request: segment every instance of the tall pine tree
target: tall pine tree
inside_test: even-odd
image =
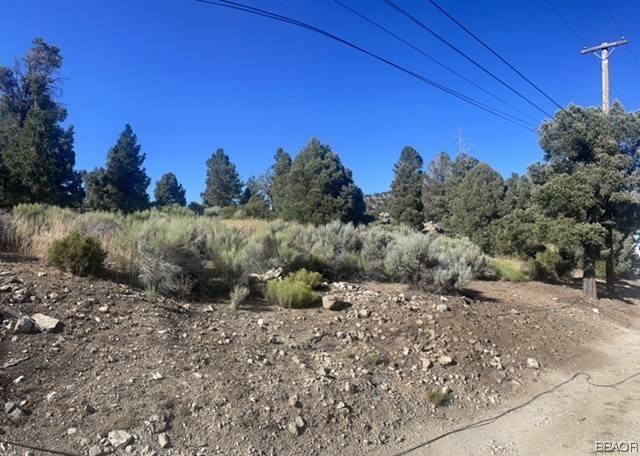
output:
[[[201,195],[205,206],[212,207],[228,207],[234,205],[239,200],[242,190],[242,183],[235,166],[230,160],[221,147],[206,161],[207,168],[206,191]]]
[[[155,205],[161,207],[175,205],[182,206],[186,206],[186,200],[185,196],[186,192],[182,185],[178,181],[176,175],[170,172],[163,175],[157,183],[154,192]]]
[[[392,196],[390,206],[390,213],[395,222],[408,225],[418,229],[422,229],[423,214],[422,216],[423,204],[421,198],[421,193],[423,181],[423,160],[419,153],[412,147],[407,146],[402,149],[399,160],[394,166],[394,179],[391,185],[391,192]]]
[[[108,153],[106,168],[99,168],[84,176],[88,195],[87,204],[94,208],[111,211],[121,211],[125,213],[130,213],[148,208],[150,204],[147,189],[150,183],[150,179],[147,175],[143,165],[146,155],[141,152],[141,147],[137,141],[137,137],[130,125],[126,124],[115,146],[110,149]]]
[[[16,62],[13,69],[0,66],[0,198],[4,204],[13,204],[21,202],[39,202],[67,206],[79,205],[84,195],[80,173],[75,171],[74,132],[71,126],[65,129],[61,125],[67,117],[67,110],[53,98],[59,89],[55,75],[63,64],[59,47],[49,45],[40,38],[33,40],[33,47],[21,62]]]

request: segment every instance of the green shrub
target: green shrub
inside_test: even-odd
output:
[[[233,289],[230,294],[230,304],[232,309],[237,310],[239,307],[246,299],[250,294],[250,290],[248,287],[240,285],[236,285]]]
[[[550,246],[543,252],[537,254],[535,258],[527,262],[527,267],[530,277],[534,280],[546,282],[556,282],[568,277],[576,264],[575,255],[563,249],[558,249],[552,246]]]
[[[248,273],[263,273],[271,269],[281,268],[285,271],[289,271],[312,266],[312,258],[309,252],[299,246],[299,237],[301,233],[301,226],[281,221],[274,221],[264,228],[257,231],[247,242],[242,251],[242,262]]]
[[[480,248],[465,238],[461,239],[454,239],[431,233],[426,234],[418,233],[413,233],[403,236],[399,236],[388,246],[384,262],[385,268],[389,277],[412,284],[423,289],[438,291],[450,291],[459,290],[485,270],[488,264],[486,256],[482,252]]]
[[[313,271],[309,271],[304,268],[290,274],[287,278],[289,280],[302,283],[308,287],[313,290],[317,289],[322,283],[322,276],[320,273]]]
[[[490,262],[496,273],[498,279],[501,280],[511,282],[523,282],[528,280],[528,275],[521,264],[513,260],[497,258],[492,258]]]
[[[98,272],[102,269],[106,255],[102,248],[99,240],[90,236],[83,235],[77,232],[73,232],[59,240],[54,241],[49,250],[49,260],[54,266],[77,275],[82,275],[94,274]]]
[[[287,308],[301,308],[316,306],[319,301],[319,296],[304,283],[288,279],[280,281],[271,281],[267,283],[264,292],[268,303]]]

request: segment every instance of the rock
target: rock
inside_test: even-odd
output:
[[[33,333],[35,330],[35,324],[33,320],[27,316],[23,316],[16,321],[13,327],[13,332],[16,334],[24,334]]]
[[[263,327],[266,325],[266,321],[263,319],[261,318],[257,320],[257,322],[258,326],[262,328]]]
[[[38,313],[31,316],[32,319],[35,323],[37,329],[43,332],[53,332],[57,330],[61,329],[61,325],[60,321],[54,318]]]
[[[444,367],[449,366],[455,364],[455,362],[451,357],[447,356],[440,356],[438,359],[438,363],[442,366]]]
[[[600,314],[600,310],[597,308],[593,308],[592,311],[596,314]]]
[[[300,408],[302,407],[302,405],[300,401],[298,396],[294,394],[295,395],[290,396],[288,400],[288,404],[293,407]]]
[[[540,365],[536,359],[532,358],[528,358],[527,361],[528,368],[529,367],[535,369],[540,369]]]
[[[363,318],[368,318],[370,315],[370,311],[367,309],[361,309],[357,314]]]
[[[99,306],[98,311],[99,311],[103,313],[108,313],[109,311],[109,306],[107,305],[105,305],[100,307]]]
[[[276,269],[272,269],[263,274],[254,273],[250,274],[250,277],[259,282],[266,282],[280,278],[282,276],[283,270],[281,267]]]
[[[432,365],[432,363],[430,359],[428,358],[420,358],[420,359],[422,363],[422,370],[426,370],[430,368]]]
[[[54,391],[47,394],[46,398],[48,402],[52,402],[56,401],[59,397],[58,393]]]
[[[164,376],[159,372],[157,372],[152,374],[152,380],[156,380],[156,381],[165,379],[164,378]]]
[[[443,303],[436,305],[436,311],[441,312],[445,312],[450,310],[450,309],[447,304]]]
[[[170,438],[166,432],[165,432],[158,434],[158,443],[161,449],[162,448],[170,448],[171,446]]]
[[[14,385],[15,384],[18,384],[24,380],[26,378],[22,375],[13,380]]]
[[[5,413],[10,417],[16,419],[14,418],[19,418],[27,415],[27,413],[17,404],[14,402],[10,401],[5,404]]]
[[[127,432],[123,430],[115,430],[110,432],[109,431],[107,438],[109,442],[114,448],[119,449],[123,449],[133,441],[133,436]]]
[[[71,436],[77,433],[77,428],[71,428],[67,429],[67,435]]]
[[[88,451],[89,456],[101,456],[103,453],[103,448],[97,445],[94,445],[89,448],[89,453]]]
[[[336,295],[325,295],[322,299],[323,308],[333,311],[339,311],[352,305],[349,302],[342,300]]]
[[[46,277],[47,275],[47,273],[45,272],[37,272],[37,277],[42,278],[42,277]]]

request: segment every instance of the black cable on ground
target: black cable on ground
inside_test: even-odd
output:
[[[7,441],[3,439],[0,439],[0,443],[12,446],[24,448],[35,451],[43,452],[45,453],[66,456],[81,456],[83,455],[56,450],[55,450],[38,447],[33,446],[16,442]]]
[[[509,409],[493,417],[482,420],[447,432],[413,447],[394,454],[394,456],[404,456],[438,441],[446,437],[469,430],[485,426],[493,423],[499,419],[513,412],[521,409],[529,405],[541,397],[553,393],[563,386],[572,382],[580,376],[584,376],[587,383],[593,387],[604,388],[614,388],[636,377],[640,377],[640,371],[639,371],[617,382],[609,384],[599,384],[591,382],[591,375],[583,372],[578,372],[572,375],[571,377],[547,390],[540,392],[525,402]]]

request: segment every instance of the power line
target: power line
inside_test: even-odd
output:
[[[384,0],[387,4],[408,18],[422,28],[431,34],[443,43],[452,49],[479,68],[494,79],[544,114],[551,119],[553,116],[548,113],[539,106],[516,90],[497,76],[488,70],[482,65],[459,49],[409,13],[391,1],[389,0]]]
[[[369,51],[346,40],[319,28],[303,22],[281,15],[257,8],[227,0],[214,1],[210,0],[196,0],[196,1],[216,6],[220,6],[241,11],[297,26],[314,32],[332,39],[352,48],[405,73],[417,79],[483,110],[493,115],[530,131],[537,133],[530,125],[523,121],[516,121],[512,119],[510,115],[499,110],[488,106],[474,99],[427,78],[415,72]]]
[[[571,32],[583,48],[587,48],[587,44],[580,36],[554,5],[552,4],[551,0],[547,0],[547,3],[559,18]],[[600,70],[601,66],[600,60],[594,55],[592,55],[593,59],[591,60]],[[622,99],[622,97],[616,86],[614,84],[610,84],[620,100]]]
[[[381,30],[418,52],[436,64],[445,69],[497,100],[508,106],[532,120],[536,122],[538,120],[503,99],[497,96],[473,81],[446,65],[442,63],[416,46],[384,27],[374,21],[363,14],[341,2],[340,0],[334,0],[334,2]]]
[[[606,3],[605,0],[602,0],[602,3],[607,12],[612,20],[621,36],[624,37],[624,33],[623,33],[621,28]],[[637,60],[635,55],[632,50],[629,46],[629,51],[635,63],[639,70],[640,70],[640,65]]]
[[[440,6],[433,0],[429,0],[430,3],[457,25],[461,28],[501,61],[538,91],[540,93],[560,109],[564,111],[564,108],[544,91],[523,74],[482,40],[460,22]]]

